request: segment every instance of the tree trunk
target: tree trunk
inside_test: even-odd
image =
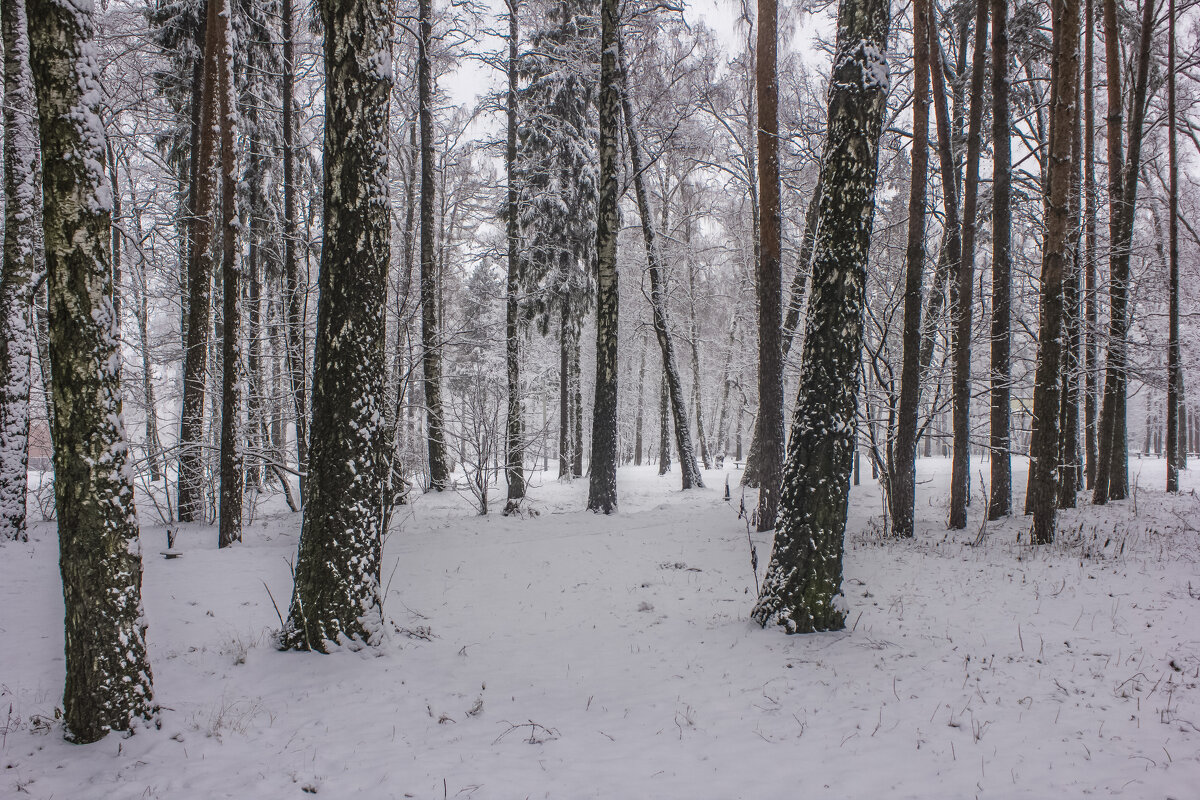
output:
[[[1080,349],[1082,345],[1082,306],[1080,294],[1082,259],[1081,195],[1082,191],[1081,173],[1078,167],[1082,153],[1082,123],[1078,96],[1079,82],[1077,77],[1076,84],[1077,97],[1072,128],[1071,179],[1069,198],[1067,273],[1063,283],[1063,347],[1061,375],[1063,383],[1060,395],[1060,431],[1058,479],[1058,503],[1060,508],[1074,508],[1082,477],[1079,455],[1079,383]]]
[[[1096,226],[1097,200],[1095,174],[1093,51],[1095,14],[1092,0],[1086,0],[1083,25],[1085,49],[1083,71],[1084,130],[1083,134],[1084,156],[1083,192],[1084,206],[1084,250],[1083,261],[1086,319],[1084,327],[1084,439],[1086,487],[1090,490],[1094,487],[1097,464],[1097,391],[1098,350],[1097,345],[1098,313],[1096,267]]]
[[[241,540],[244,479],[242,448],[244,434],[242,385],[245,379],[240,301],[242,278],[241,252],[237,240],[240,219],[237,205],[236,130],[237,109],[233,70],[232,9],[226,0],[208,0],[216,9],[215,44],[217,54],[221,162],[222,268],[223,300],[222,374],[220,460],[219,546],[225,547]]]
[[[559,479],[571,479],[578,476],[573,470],[573,441],[571,421],[571,360],[573,327],[571,317],[569,296],[564,296],[560,305],[559,376]]]
[[[508,0],[509,19],[506,164],[507,185],[506,190],[507,277],[506,284],[506,361],[507,395],[505,466],[507,489],[506,515],[518,509],[525,495],[523,426],[519,368],[520,356],[520,332],[519,305],[522,277],[519,222],[518,193],[516,172],[518,112],[517,104],[518,74],[519,0]]]
[[[637,408],[635,420],[634,466],[641,466],[643,458],[644,444],[643,434],[644,424],[645,379],[646,369],[646,352],[647,346],[643,335],[641,350],[640,363],[638,378],[638,393]]]
[[[205,436],[204,412],[208,365],[212,278],[214,270],[212,247],[213,221],[217,212],[220,169],[218,162],[219,94],[217,85],[220,68],[220,54],[216,45],[220,23],[217,13],[217,1],[207,2],[207,16],[203,59],[199,133],[191,217],[189,221],[188,311],[183,373],[183,392],[179,441],[177,514],[181,522],[196,522],[204,519],[204,481],[203,444]]]
[[[1126,426],[1127,356],[1129,268],[1145,109],[1155,2],[1145,0],[1139,43],[1129,134],[1128,164],[1123,164],[1119,34],[1117,24],[1116,0],[1104,0],[1104,13],[1109,106],[1108,123],[1110,213],[1110,328],[1107,354],[1105,387],[1098,433],[1098,460],[1093,502],[1099,505],[1125,498],[1128,492],[1128,453]]]
[[[620,70],[617,57],[619,14],[617,0],[601,0],[601,61],[599,98],[599,185],[597,219],[597,298],[596,321],[597,333],[595,398],[593,406],[588,510],[609,514],[617,511],[616,465],[617,446],[618,308],[617,236],[619,231],[618,146],[620,119]]]
[[[672,337],[670,332],[662,260],[643,179],[645,168],[642,159],[636,124],[625,76],[626,69],[623,42],[618,29],[617,37],[621,99],[626,125],[628,148],[647,258],[651,290],[650,297],[653,316],[653,326],[662,354],[664,372],[669,390],[676,440],[680,459],[683,490],[703,487],[703,480],[695,458],[684,396]]]
[[[1041,278],[1041,305],[1035,380],[1027,511],[1034,515],[1031,543],[1048,544],[1054,541],[1057,503],[1056,473],[1058,468],[1063,296],[1064,280],[1070,261],[1071,194],[1076,163],[1072,158],[1075,121],[1078,114],[1079,38],[1079,0],[1054,0],[1052,11],[1054,73],[1051,96],[1051,110],[1044,218],[1045,222]]]
[[[903,344],[898,421],[890,475],[892,507],[892,534],[901,537],[910,537],[914,535],[915,466],[918,413],[920,393],[920,370],[922,282],[925,258],[925,208],[928,178],[929,50],[928,36],[930,13],[928,0],[914,0],[914,72],[912,165],[910,179],[909,211],[904,300]]]
[[[379,570],[385,500],[387,435],[384,427],[386,304],[391,231],[388,173],[389,100],[392,86],[391,17],[382,0],[323,0],[320,7],[325,36],[324,234],[319,277],[320,298],[315,351],[310,472],[290,615],[280,640],[285,648],[327,651],[331,645],[349,639],[375,644],[382,634],[382,603]]]
[[[297,227],[296,169],[295,164],[295,117],[294,98],[295,72],[293,12],[293,0],[282,0],[283,68],[282,106],[284,206],[283,211],[284,237],[284,270],[286,313],[285,329],[289,382],[294,409],[297,468],[300,473],[299,484],[301,504],[304,500],[308,455],[308,417],[304,299],[305,290],[301,283],[296,247],[298,234]]]
[[[1179,492],[1180,449],[1180,413],[1182,405],[1183,378],[1180,358],[1179,311],[1178,222],[1178,175],[1176,134],[1176,85],[1175,0],[1168,0],[1168,65],[1167,69],[1168,109],[1169,228],[1168,239],[1169,277],[1169,318],[1167,384],[1167,492]]]
[[[993,204],[992,217],[992,304],[990,368],[990,460],[991,494],[987,518],[994,520],[1009,516],[1012,504],[1011,452],[1011,131],[1009,120],[1009,52],[1007,30],[1007,0],[990,0],[992,23]]]
[[[111,730],[129,731],[136,718],[150,718],[155,712],[141,601],[141,555],[121,412],[119,377],[119,340],[112,299],[110,254],[111,202],[105,172],[105,135],[100,122],[102,95],[95,40],[96,29],[91,6],[32,0],[28,6],[30,61],[36,88],[42,147],[45,249],[50,320],[50,345],[54,385],[54,481],[64,602],[66,679],[63,702],[67,739],[82,743],[97,741]]]
[[[429,52],[432,40],[432,0],[419,0],[418,97],[421,159],[420,238],[422,328],[422,354],[425,400],[427,412],[427,445],[431,489],[442,491],[449,487],[449,466],[445,444],[444,417],[441,395],[442,367],[442,344],[440,340],[437,297],[438,289],[434,247],[434,155],[432,67]]]
[[[954,354],[953,401],[953,456],[949,528],[964,529],[967,523],[966,509],[970,502],[970,399],[971,339],[973,308],[975,243],[977,228],[977,203],[983,108],[983,86],[986,63],[988,16],[988,0],[977,0],[969,98],[966,168],[963,197],[962,244],[955,294],[958,310],[954,317],[953,349]]]
[[[659,448],[659,467],[658,474],[662,476],[669,472],[671,466],[670,411],[669,388],[666,370],[664,367],[660,381]]]
[[[38,269],[39,227],[41,223],[41,183],[39,142],[24,0],[10,0],[0,8],[4,56],[4,222],[3,265],[0,274],[0,540],[27,540],[26,519],[30,382],[34,341],[32,322],[33,290]]]
[[[790,633],[843,629],[847,609],[841,589],[844,534],[855,433],[867,260],[873,220],[878,149],[888,88],[886,46],[890,14],[887,0],[843,0],[839,9],[837,42],[830,88],[826,146],[822,169],[828,191],[823,193],[796,410],[784,469],[780,508],[772,555],[752,617],[762,625],[777,624]]]
[[[782,337],[781,212],[779,164],[778,90],[776,64],[777,38],[777,0],[758,0],[758,20],[756,62],[756,95],[758,110],[758,127],[757,131],[760,243],[756,272],[756,287],[759,329],[758,378],[759,409],[756,417],[755,438],[758,448],[756,470],[760,493],[757,514],[757,530],[774,530],[778,510],[781,473],[784,454],[783,365]]]

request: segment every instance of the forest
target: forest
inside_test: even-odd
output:
[[[3,0],[3,253],[0,278],[0,699],[4,796],[145,797],[784,797],[803,791],[847,797],[1186,796],[1200,784],[1200,482],[1200,405],[1188,392],[1200,374],[1200,5],[1193,0],[390,0]]]

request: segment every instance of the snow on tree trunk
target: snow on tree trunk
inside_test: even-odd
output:
[[[242,400],[245,369],[242,341],[241,287],[243,270],[237,236],[240,226],[237,198],[237,107],[234,83],[232,11],[228,0],[207,0],[217,7],[217,27],[208,29],[214,35],[218,56],[219,133],[221,154],[222,284],[222,381],[221,404],[219,514],[219,547],[225,547],[241,540],[244,476],[242,453],[244,432]]]
[[[601,64],[599,108],[599,181],[597,223],[596,381],[593,407],[588,510],[610,514],[617,510],[616,468],[617,464],[617,422],[618,328],[619,303],[617,261],[617,239],[619,230],[618,145],[620,120],[619,71],[617,50],[618,0],[601,0]]]
[[[660,381],[659,428],[659,464],[658,475],[664,475],[670,471],[671,463],[670,410],[669,391],[666,372],[664,368]]]
[[[772,555],[752,617],[762,625],[777,624],[791,634],[844,628],[846,605],[841,590],[842,558],[850,476],[854,448],[867,260],[872,229],[879,143],[889,84],[886,46],[890,16],[888,0],[843,0],[839,9],[837,42],[830,85],[827,136],[822,168],[827,190],[822,196],[797,402],[782,479],[779,511]]]
[[[620,100],[624,115],[630,162],[646,252],[651,289],[650,298],[653,315],[653,326],[662,354],[664,372],[669,392],[677,446],[681,462],[682,489],[703,488],[703,480],[695,457],[684,395],[673,341],[670,332],[662,259],[658,244],[643,178],[645,169],[627,81],[623,41],[619,29],[616,34],[618,53],[618,78],[620,82]]]
[[[283,60],[282,113],[283,179],[284,201],[283,213],[284,235],[284,270],[286,321],[284,326],[290,388],[294,407],[297,468],[302,474],[299,480],[301,503],[304,497],[308,437],[307,380],[305,358],[304,289],[301,285],[296,251],[298,234],[296,219],[297,215],[295,149],[295,120],[294,97],[295,75],[293,8],[292,0],[283,0],[282,7]]]
[[[953,391],[953,459],[949,528],[964,529],[967,523],[966,509],[970,501],[970,398],[971,336],[973,316],[975,243],[977,228],[977,205],[983,110],[983,90],[986,61],[988,22],[988,0],[976,0],[974,43],[971,72],[965,180],[963,196],[962,245],[955,295],[959,310],[954,316],[953,344],[954,358]]]
[[[1144,2],[1133,94],[1131,104],[1133,112],[1129,128],[1128,162],[1123,165],[1122,128],[1122,110],[1124,101],[1120,79],[1120,51],[1115,0],[1104,0],[1104,20],[1109,89],[1108,139],[1110,202],[1110,321],[1104,393],[1098,432],[1098,465],[1093,497],[1096,505],[1125,498],[1128,494],[1127,393],[1130,263],[1137,190],[1140,176],[1140,158],[1156,3],[1151,0]]]
[[[419,0],[419,16],[418,95],[421,160],[420,221],[420,296],[422,311],[422,358],[427,425],[427,449],[431,488],[439,492],[449,488],[449,463],[446,449],[442,397],[442,344],[439,333],[437,300],[438,296],[434,241],[435,217],[434,211],[435,195],[435,147],[433,127],[433,107],[432,66],[429,52],[432,41],[432,0]]]
[[[506,514],[517,509],[525,495],[525,482],[523,470],[524,449],[519,365],[520,361],[520,335],[519,302],[522,274],[520,258],[519,195],[516,180],[517,135],[518,45],[519,30],[518,21],[519,0],[508,0],[509,19],[507,117],[507,137],[505,158],[507,182],[505,218],[507,241],[506,324],[506,361],[507,397],[505,464],[507,491]]]
[[[1030,468],[1026,511],[1033,514],[1032,543],[1047,544],[1054,541],[1057,503],[1057,473],[1059,454],[1059,427],[1061,380],[1063,287],[1070,256],[1069,247],[1072,177],[1075,166],[1072,157],[1074,120],[1078,110],[1079,39],[1080,27],[1078,0],[1055,0],[1052,7],[1053,51],[1055,62],[1055,79],[1051,91],[1047,189],[1044,204],[1045,229],[1041,273],[1041,302],[1030,455]]]
[[[110,252],[112,195],[105,175],[106,145],[100,116],[102,97],[92,4],[34,0],[28,4],[30,59],[37,92],[43,159],[44,230],[49,308],[50,351],[54,385],[54,445],[55,491],[65,612],[66,681],[63,702],[67,738],[81,743],[99,740],[110,730],[130,730],[137,718],[150,718],[154,712],[151,674],[146,654],[141,598],[141,554],[119,389],[119,339],[112,299]]]
[[[327,651],[331,644],[354,640],[375,644],[382,632],[379,570],[384,500],[386,449],[390,444],[385,425],[385,308],[391,232],[388,187],[389,96],[393,81],[388,8],[379,0],[356,0],[350,3],[327,0],[321,4],[326,69],[324,163],[324,231],[320,273],[308,485],[291,608],[281,641],[283,647]]]
[[[0,282],[0,540],[25,540],[30,386],[33,347],[32,294],[37,267],[38,227],[41,222],[41,189],[40,158],[24,0],[10,0],[1,9],[4,51],[4,259]]]

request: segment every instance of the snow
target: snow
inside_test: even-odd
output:
[[[7,542],[0,566],[0,703],[5,709],[0,796],[95,798],[289,798],[306,796],[386,798],[639,797],[673,798],[878,797],[1192,797],[1200,778],[1200,474],[1185,472],[1180,498],[1145,488],[1163,483],[1162,460],[1132,461],[1139,488],[1131,500],[1060,513],[1060,543],[1031,551],[1024,544],[1027,519],[988,524],[977,547],[983,503],[975,495],[967,532],[945,531],[950,461],[919,460],[916,538],[902,542],[881,539],[879,492],[873,481],[852,489],[845,564],[848,631],[793,637],[748,622],[754,590],[746,525],[722,498],[725,472],[709,471],[704,489],[679,492],[677,475],[656,476],[657,466],[619,469],[620,515],[585,513],[587,480],[562,483],[534,472],[527,504],[542,512],[534,518],[475,517],[470,495],[429,494],[404,509],[383,550],[388,631],[380,646],[318,655],[274,650],[275,608],[289,597],[300,519],[265,501],[241,545],[219,551],[210,526],[180,525],[178,559],[147,558],[143,595],[162,726],[84,746],[66,744],[53,714],[62,689],[62,608],[54,526],[32,522],[29,543]],[[145,553],[160,550],[166,530],[144,527]],[[1023,498],[1024,462],[1017,460],[1015,497]],[[769,548],[768,534],[750,534],[761,554]]]

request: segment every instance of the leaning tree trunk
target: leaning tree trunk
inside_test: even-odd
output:
[[[1054,541],[1057,503],[1056,473],[1058,468],[1063,298],[1064,279],[1070,260],[1071,195],[1075,163],[1072,157],[1075,118],[1078,112],[1079,40],[1079,0],[1055,0],[1052,8],[1053,48],[1055,75],[1052,91],[1044,219],[1045,223],[1041,278],[1041,305],[1035,380],[1027,511],[1033,514],[1032,544],[1048,544]]]
[[[40,158],[24,0],[10,0],[1,9],[4,57],[4,258],[0,281],[0,540],[26,540],[26,514],[30,381],[34,343],[32,320],[33,289],[38,265],[38,227],[41,222],[41,187]]]
[[[208,368],[212,278],[214,270],[212,247],[213,223],[218,204],[217,190],[220,170],[218,162],[219,104],[218,78],[221,55],[216,46],[217,31],[221,26],[217,12],[218,2],[208,2],[200,103],[199,139],[196,159],[191,218],[189,222],[188,307],[183,372],[183,391],[178,449],[178,493],[177,510],[179,521],[194,522],[204,519],[204,485],[203,446],[205,435],[204,410]]]
[[[218,78],[220,143],[221,151],[222,277],[223,288],[222,315],[222,372],[220,458],[219,547],[225,547],[241,540],[244,477],[242,452],[244,431],[242,401],[245,367],[242,347],[241,294],[242,274],[241,253],[237,239],[240,220],[237,206],[236,123],[237,108],[233,70],[232,37],[232,10],[227,0],[209,0],[210,6],[216,6],[215,44],[218,54]]]
[[[913,130],[904,296],[903,347],[900,385],[898,421],[889,478],[892,502],[892,534],[901,537],[910,537],[914,535],[915,466],[921,371],[920,366],[922,282],[925,260],[925,211],[928,176],[929,54],[929,0],[914,0],[914,49]],[[834,182],[828,178],[831,192]]]
[[[441,393],[442,371],[442,343],[439,338],[438,309],[437,305],[438,283],[434,249],[435,153],[432,106],[433,102],[430,49],[432,38],[432,0],[418,0],[419,16],[418,93],[421,160],[420,225],[420,293],[422,312],[422,357],[427,425],[427,445],[431,488],[439,492],[448,489],[450,480],[444,430],[444,414]]]
[[[599,102],[599,186],[597,220],[597,300],[596,321],[597,333],[595,398],[593,406],[588,510],[609,514],[617,511],[616,467],[617,463],[617,424],[618,316],[619,308],[617,258],[617,238],[619,230],[618,147],[620,119],[619,70],[617,55],[619,15],[617,0],[601,0],[601,60]]]
[[[1099,426],[1097,471],[1093,499],[1095,505],[1125,498],[1128,492],[1128,464],[1126,418],[1129,270],[1145,112],[1155,5],[1154,0],[1145,0],[1134,86],[1129,134],[1128,162],[1122,167],[1120,57],[1115,0],[1105,0],[1104,11],[1109,108],[1108,129],[1110,204],[1110,323],[1104,395]]]
[[[505,460],[507,499],[504,514],[518,510],[525,495],[525,482],[523,470],[524,449],[519,367],[520,349],[519,297],[522,277],[520,246],[518,191],[516,175],[518,111],[517,104],[518,76],[518,22],[519,0],[508,0],[509,21],[507,115],[507,135],[505,159],[507,180],[506,197],[507,270],[506,285],[506,362],[507,396]]]
[[[310,473],[291,609],[281,640],[284,647],[326,652],[331,645],[348,639],[376,643],[382,633],[382,605],[379,576],[388,440],[384,419],[386,398],[386,302],[391,230],[388,173],[389,96],[392,87],[391,18],[382,0],[322,0],[321,11],[325,34],[326,116],[324,147],[324,230],[319,281],[319,300],[312,400],[312,435],[309,466]]]
[[[839,12],[834,74],[831,79],[826,144],[822,169],[828,191],[823,192],[801,366],[800,384],[783,477],[780,508],[772,555],[752,617],[762,625],[777,624],[792,633],[842,629],[847,608],[841,590],[845,521],[854,448],[867,262],[873,221],[878,149],[888,90],[886,47],[890,14],[887,0],[843,0]]]
[[[988,509],[988,519],[993,520],[1009,516],[1012,504],[1011,458],[1011,251],[1011,133],[1009,121],[1009,67],[1007,25],[1007,0],[990,0],[992,21],[992,87],[993,151],[992,271],[992,300],[990,368],[990,462],[991,494]]]
[[[988,0],[976,0],[975,36],[971,72],[965,181],[963,195],[962,240],[961,253],[954,297],[959,310],[954,317],[953,349],[954,354],[953,395],[953,456],[949,528],[964,529],[967,523],[966,509],[970,501],[970,396],[971,340],[973,309],[975,243],[977,228],[977,205],[983,107],[983,88],[986,63],[988,16]]]
[[[777,0],[758,0],[758,26],[756,56],[756,89],[758,112],[757,130],[760,246],[756,269],[759,332],[758,379],[759,410],[756,419],[754,441],[757,445],[756,475],[760,491],[757,515],[757,530],[764,531],[774,529],[777,514],[784,449],[783,359],[782,344],[781,207],[779,165],[778,89],[776,65],[777,37]]]
[[[702,488],[704,484],[694,453],[683,390],[673,342],[670,332],[661,254],[658,245],[643,179],[644,166],[627,82],[623,42],[618,30],[617,35],[621,104],[623,108],[631,168],[646,252],[651,289],[650,297],[653,316],[653,326],[662,354],[664,372],[668,385],[677,446],[681,465],[682,489]]]
[[[141,601],[141,553],[121,410],[119,379],[119,343],[110,272],[111,200],[105,174],[105,134],[100,121],[102,92],[95,48],[96,29],[91,5],[32,0],[28,5],[30,60],[36,87],[43,159],[44,228],[54,392],[55,492],[65,613],[66,680],[63,701],[67,738],[81,743],[97,741],[110,730],[129,731],[137,718],[150,718],[155,712]]]

